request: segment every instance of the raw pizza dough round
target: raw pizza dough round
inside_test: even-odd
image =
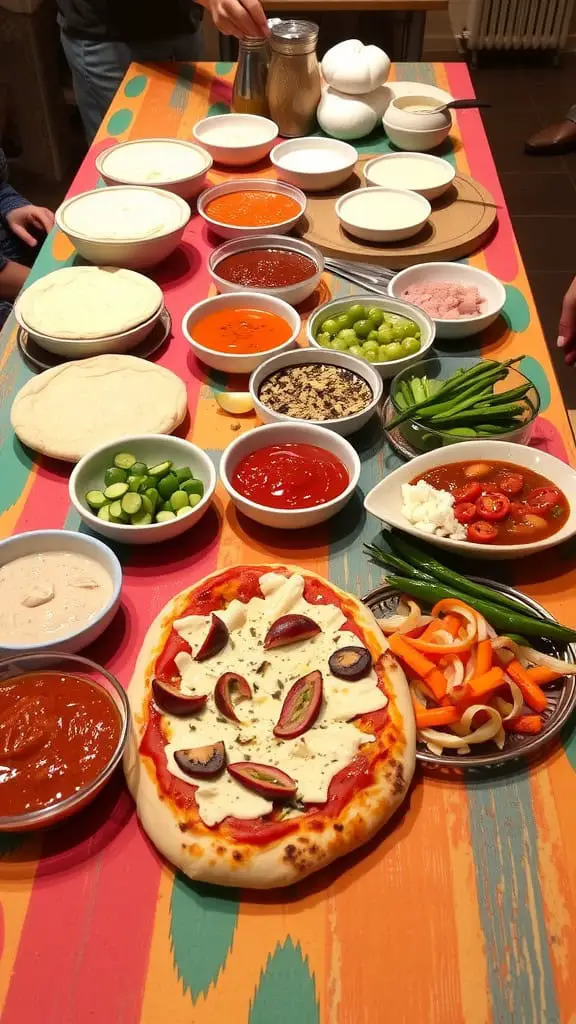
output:
[[[157,284],[141,274],[125,269],[89,266],[65,268],[55,271],[36,281],[17,300],[18,313],[31,331],[57,338],[78,339],[102,338],[127,331],[143,323],[155,314],[163,301],[162,291]]]
[[[128,691],[133,727],[124,760],[125,773],[143,829],[164,856],[189,877],[221,885],[266,888],[291,885],[370,840],[395,811],[407,794],[415,766],[415,731],[413,711],[405,675],[391,653],[371,611],[358,600],[308,570],[293,566],[240,566],[213,573],[173,598],[155,619],[146,635]],[[364,641],[370,649],[384,695],[387,715],[376,737],[369,736],[359,749],[370,765],[369,779],[339,808],[326,813],[321,805],[299,818],[296,830],[267,841],[243,841],[231,835],[227,817],[210,828],[201,817],[198,799],[188,796],[188,785],[208,787],[205,799],[210,800],[213,780],[193,780],[168,769],[168,754],[164,745],[160,763],[140,749],[152,715],[151,684],[174,621],[185,615],[192,598],[199,593],[204,601],[214,581],[228,606],[231,594],[230,581],[250,572],[281,575],[327,586],[361,631],[362,641],[353,635],[352,644]],[[175,719],[162,713],[162,735],[171,737],[182,728],[189,747],[206,742],[201,733],[206,723],[186,717]],[[184,795],[167,791],[163,782],[174,775],[186,781]],[[241,642],[237,633],[232,653],[242,673]],[[258,651],[258,629],[249,628],[250,652]],[[338,756],[338,745],[330,735],[319,733],[328,738],[329,758]],[[332,699],[328,687],[337,682],[326,669],[324,699]],[[294,675],[283,665],[284,693],[292,684]],[[348,684],[344,699],[358,706],[352,688],[362,683]],[[339,722],[350,722],[356,711],[348,709]],[[259,673],[259,698],[266,687]],[[209,694],[205,714],[213,715]],[[329,729],[319,716],[316,726]],[[333,638],[333,629],[325,632],[329,643]],[[246,818],[266,813],[257,809]],[[260,761],[258,747],[252,761]],[[310,614],[314,614],[314,604],[307,604]],[[202,670],[209,665],[209,660],[201,662]],[[221,669],[216,665],[212,670],[215,676]],[[358,725],[358,718],[346,728]],[[158,740],[149,740],[156,749]],[[221,715],[215,722],[225,723]],[[337,725],[338,716],[330,720]]]
[[[58,211],[64,230],[85,238],[96,240],[110,240],[124,242],[153,238],[182,228],[189,218],[190,211],[183,199],[171,193],[157,188],[141,186],[116,186],[83,193],[67,201]]]
[[[187,408],[187,394],[184,382],[171,371],[137,357],[111,354],[63,364],[48,370],[29,380],[15,397],[11,411],[11,422],[15,432],[22,443],[46,455],[75,463],[91,450],[126,435],[153,433],[169,434],[184,420]]]

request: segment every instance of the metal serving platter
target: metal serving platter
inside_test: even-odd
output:
[[[469,754],[460,755],[446,751],[439,756],[430,752],[424,743],[417,743],[416,759],[422,763],[438,768],[476,769],[501,766],[517,760],[537,757],[545,746],[561,731],[576,707],[576,676],[571,676],[545,687],[549,706],[543,714],[544,724],[542,732],[536,736],[508,733],[504,747],[500,752],[492,741],[474,746]],[[377,617],[395,614],[401,593],[391,586],[384,585],[365,595],[362,600]],[[536,602],[507,585],[471,575],[471,581],[490,587],[515,599],[522,605],[531,609],[544,619],[556,621],[552,615]],[[576,662],[576,648],[573,644],[562,646],[550,640],[538,640],[538,647],[544,652],[568,662]]]

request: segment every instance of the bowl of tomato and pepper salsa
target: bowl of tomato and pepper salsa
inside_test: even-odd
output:
[[[263,294],[243,291],[218,295],[199,302],[185,313],[182,322],[182,331],[197,358],[212,369],[233,374],[249,374],[271,356],[286,352],[294,346],[301,328],[301,319],[297,312],[283,300]]]
[[[420,456],[389,475],[366,496],[366,509],[389,524],[447,550],[472,557],[494,560],[516,558],[546,550],[576,535],[576,470],[553,456],[528,446],[498,441],[476,441],[457,444]],[[443,523],[432,530],[440,506],[444,506]],[[423,486],[427,489],[419,497],[415,489]],[[429,516],[422,503],[429,501]]]
[[[360,460],[354,448],[346,439],[320,426],[302,423],[266,425],[243,434],[230,444],[223,454],[220,465],[220,474],[224,486],[237,509],[248,517],[263,525],[287,529],[302,529],[324,522],[340,511],[351,498],[357,486],[360,473]]]
[[[123,688],[111,673],[85,657],[54,653],[11,657],[0,662],[0,831],[27,831],[56,824],[86,806],[103,788],[121,761],[129,730],[128,702]]]
[[[198,212],[212,231],[224,239],[238,238],[249,235],[255,236],[273,233],[281,236],[292,230],[305,212],[307,203],[306,196],[300,189],[273,179],[256,179],[251,181],[243,180],[229,181],[206,190],[200,195],[197,205]]]

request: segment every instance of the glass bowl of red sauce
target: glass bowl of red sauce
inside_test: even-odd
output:
[[[235,374],[249,374],[270,357],[287,351],[294,347],[302,325],[300,315],[285,301],[262,293],[242,291],[214,296],[198,303],[185,313],[182,322],[182,331],[196,357],[204,364],[215,370]]]
[[[28,831],[54,825],[85,807],[102,789],[120,763],[129,733],[129,706],[123,687],[109,671],[81,655],[44,654],[24,655],[0,659],[0,832]]]
[[[197,208],[199,213],[213,232],[225,239],[263,235],[271,233],[285,235],[294,228],[306,210],[307,201],[304,192],[294,186],[272,179],[243,180],[229,181],[205,190],[198,199]]]
[[[298,305],[310,297],[319,284],[324,267],[324,257],[319,250],[303,240],[270,234],[253,238],[249,237],[226,242],[213,251],[209,259],[208,268],[211,279],[220,294],[238,290],[255,291],[277,297],[293,305]]]
[[[230,444],[223,454],[220,465],[220,475],[225,488],[237,509],[248,517],[265,526],[288,529],[308,528],[329,519],[341,511],[354,493],[360,476],[360,460],[354,448],[345,438],[320,426],[300,423],[266,425],[243,434]]]

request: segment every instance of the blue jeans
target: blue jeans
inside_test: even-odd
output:
[[[61,31],[61,41],[72,75],[74,90],[88,142],[91,143],[114,97],[131,62],[193,61],[203,57],[203,36],[201,26],[197,31],[169,39],[149,40],[130,42],[92,41],[73,38]],[[161,23],[161,5],[158,17]]]

